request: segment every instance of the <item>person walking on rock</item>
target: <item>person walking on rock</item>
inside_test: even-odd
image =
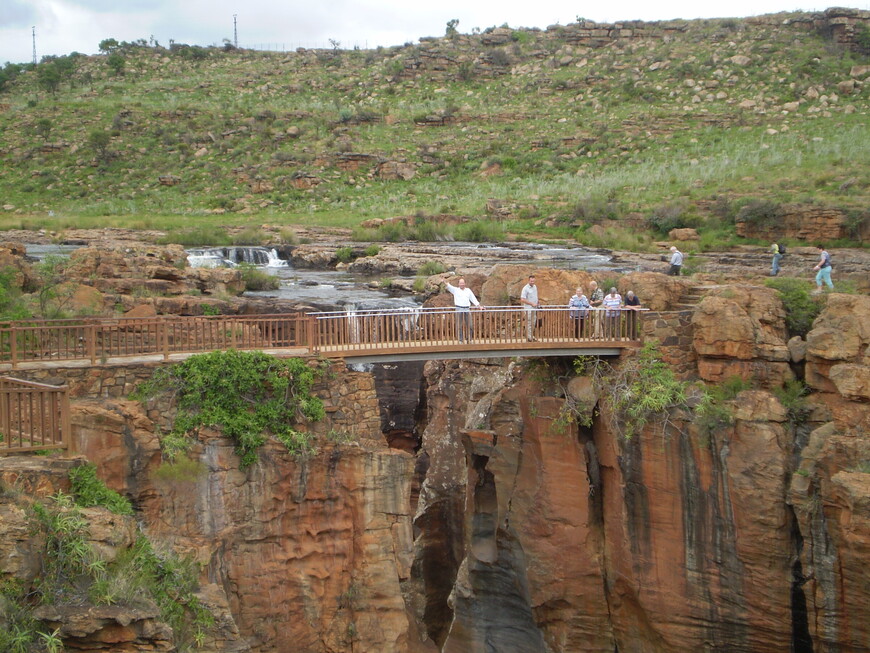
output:
[[[773,243],[770,248],[772,255],[772,263],[771,276],[777,276],[780,270],[780,262],[782,258],[782,253],[780,252],[780,248],[777,243]]]
[[[671,276],[680,276],[680,273],[683,262],[683,254],[678,250],[676,246],[671,246],[670,249],[671,254],[670,263],[670,268],[667,274]]]
[[[458,338],[460,342],[472,339],[472,317],[470,311],[472,304],[480,309],[481,305],[471,289],[466,287],[466,283],[463,277],[458,280],[458,286],[454,286],[447,281],[446,288],[453,296],[456,313],[456,329]]]
[[[816,293],[822,293],[822,283],[827,285],[828,290],[833,290],[834,288],[831,278],[832,267],[831,260],[831,256],[826,250],[822,244],[816,245],[820,253],[820,260],[813,269],[817,273],[815,279],[817,287]]]
[[[527,338],[530,342],[536,340],[533,335],[536,318],[536,310],[539,305],[538,291],[534,274],[528,277],[528,282],[523,288],[521,292],[520,301],[525,311]]]

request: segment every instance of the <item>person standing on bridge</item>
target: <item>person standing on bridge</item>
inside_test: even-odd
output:
[[[466,287],[466,283],[463,277],[458,280],[458,286],[454,286],[447,281],[446,288],[453,296],[456,313],[456,330],[459,341],[463,342],[466,338],[470,341],[473,335],[472,326],[471,306],[473,305],[479,308],[483,308],[471,289]]]
[[[528,276],[528,282],[523,288],[521,292],[520,301],[525,311],[527,338],[529,342],[537,340],[533,335],[536,319],[536,310],[539,305],[538,294],[538,290],[536,286],[536,280],[534,275]]]

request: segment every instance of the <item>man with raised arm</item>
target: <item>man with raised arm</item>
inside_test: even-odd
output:
[[[471,289],[466,287],[466,283],[463,277],[458,280],[458,286],[454,286],[447,281],[446,288],[453,296],[456,313],[456,329],[458,338],[460,342],[471,339],[473,335],[472,330],[472,322],[470,310],[472,305],[482,309],[482,306]]]

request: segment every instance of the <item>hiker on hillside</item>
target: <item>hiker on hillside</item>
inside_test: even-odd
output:
[[[773,255],[772,259],[772,263],[771,276],[777,276],[780,270],[780,262],[782,258],[782,254],[779,247],[778,243],[772,243],[770,249]]]
[[[817,271],[815,280],[817,287],[816,293],[821,293],[823,281],[827,286],[829,291],[834,289],[831,277],[832,267],[831,260],[831,256],[826,250],[822,244],[816,245],[820,253],[820,260],[812,270]]]
[[[670,249],[671,254],[670,263],[670,268],[667,274],[670,276],[680,276],[680,273],[683,262],[683,254],[678,250],[676,246],[671,246]]]

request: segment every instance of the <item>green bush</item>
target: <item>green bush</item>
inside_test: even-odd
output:
[[[778,203],[767,200],[752,200],[740,207],[737,213],[736,220],[739,222],[745,222],[757,227],[768,228],[774,227],[779,224],[782,213],[782,208]]]
[[[765,285],[778,291],[783,302],[786,313],[786,325],[789,337],[798,336],[805,337],[812,327],[812,323],[821,311],[821,304],[810,295],[811,286],[807,281],[793,278],[772,278],[765,280]]]
[[[789,422],[793,425],[805,423],[809,418],[811,411],[806,401],[806,397],[809,393],[809,388],[801,381],[797,379],[793,379],[786,382],[784,386],[774,389],[774,393],[786,409]]]
[[[312,449],[309,435],[297,431],[293,426],[301,420],[316,421],[324,417],[323,401],[311,394],[314,383],[323,375],[323,367],[312,367],[300,358],[278,359],[262,352],[229,350],[196,355],[174,366],[159,368],[150,380],[135,393],[134,398],[142,399],[166,393],[173,395],[177,405],[177,414],[170,434],[179,437],[190,437],[203,427],[219,427],[228,438],[234,439],[242,470],[256,462],[259,448],[271,434],[285,444],[292,453],[306,453]]]
[[[417,269],[417,274],[424,277],[440,274],[446,271],[445,265],[438,261],[426,261]]]
[[[178,244],[184,247],[193,247],[204,246],[217,247],[228,246],[232,244],[232,240],[223,228],[216,226],[202,226],[198,227],[176,231],[170,231],[158,239],[158,244]]]
[[[133,515],[133,509],[129,500],[115,491],[108,488],[102,480],[97,477],[96,466],[92,464],[88,464],[70,469],[69,474],[71,485],[71,492],[77,505],[84,507],[101,506],[116,514],[123,515]]]
[[[365,248],[363,255],[366,257],[370,257],[378,255],[381,249],[378,245],[372,244]]]
[[[242,263],[238,266],[243,281],[245,285],[245,290],[250,291],[256,291],[273,290],[279,288],[280,284],[280,280],[275,276],[258,268],[251,264]]]
[[[16,320],[31,317],[31,312],[28,308],[26,303],[22,297],[21,288],[16,284],[17,270],[12,267],[7,267],[0,270],[0,320]]]
[[[593,196],[588,196],[577,201],[573,208],[572,214],[574,219],[594,224],[606,220],[614,220],[619,218],[621,210],[618,203],[613,197]]]
[[[667,235],[672,229],[683,228],[693,228],[699,225],[698,217],[687,214],[687,207],[683,204],[666,204],[655,208],[651,214],[646,218],[646,223],[649,228],[663,235]]]
[[[335,257],[338,262],[343,263],[349,263],[354,257],[354,252],[352,247],[346,246],[338,248],[335,252]]]
[[[231,241],[233,245],[242,246],[262,246],[269,242],[271,238],[270,234],[266,233],[261,229],[252,227],[248,227],[231,237]]]
[[[486,221],[471,221],[459,225],[456,230],[456,237],[458,240],[471,242],[498,242],[505,239],[505,229],[503,225],[499,223]]]

